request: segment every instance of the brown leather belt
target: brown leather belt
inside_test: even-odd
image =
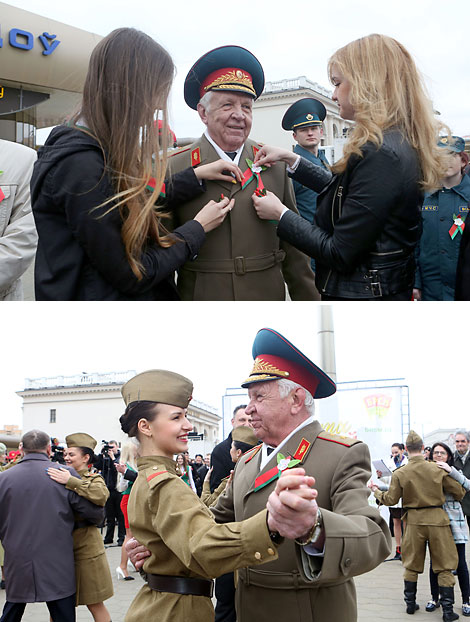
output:
[[[208,579],[187,577],[169,576],[153,574],[147,574],[147,580],[150,588],[157,591],[181,594],[187,594],[212,598],[213,594],[213,581]]]
[[[233,273],[240,276],[250,272],[255,272],[271,268],[285,259],[285,251],[281,249],[263,255],[252,257],[239,256],[232,259],[217,259],[211,260],[197,259],[192,262],[187,262],[184,266],[184,270],[197,272],[220,273]]]

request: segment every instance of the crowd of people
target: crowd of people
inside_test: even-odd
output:
[[[388,465],[391,477],[377,469],[377,477],[382,481],[378,483],[372,481],[368,484],[379,502],[390,507],[390,519],[397,546],[395,556],[386,561],[402,560],[404,568],[404,594],[407,614],[413,614],[420,608],[416,601],[418,574],[423,572],[427,545],[430,557],[429,578],[431,600],[425,606],[426,612],[432,612],[442,606],[443,620],[447,622],[458,619],[459,615],[453,610],[455,575],[457,575],[462,599],[462,615],[470,617],[470,583],[465,551],[470,523],[469,501],[470,479],[468,479],[470,464],[468,460],[470,435],[462,429],[453,434],[456,448],[453,452],[446,442],[439,441],[430,446],[424,447],[422,439],[413,431],[408,434],[406,446],[399,442],[392,445],[390,461]]]
[[[103,524],[105,508],[115,488],[120,494],[127,541],[117,574],[125,579],[128,553],[133,568],[143,570],[145,580],[125,616],[127,622],[144,619],[181,620],[189,610],[195,622],[214,620],[267,621],[280,616],[299,622],[308,609],[314,619],[358,619],[353,577],[373,569],[390,554],[391,538],[385,521],[369,502],[370,455],[365,443],[325,433],[315,416],[315,401],[335,394],[336,384],[298,348],[272,329],[260,329],[253,344],[253,368],[241,386],[247,389],[249,402],[234,409],[231,432],[208,456],[188,460],[188,435],[192,428],[186,414],[193,392],[192,381],[175,372],[154,369],[132,377],[121,389],[126,411],[120,418],[122,431],[130,437],[119,457],[115,441],[105,443],[99,455],[95,457],[96,440],[84,432],[67,435],[63,464],[51,460],[51,440],[43,431],[33,430],[23,434],[19,457],[0,472],[0,536],[4,549],[6,601],[0,622],[20,621],[27,602],[46,602],[54,622],[75,620],[75,605],[86,605],[96,622],[110,622],[106,603],[113,591],[104,542],[110,542],[119,519],[105,511],[110,521],[103,537],[97,528]],[[292,610],[291,599],[305,603],[299,610]],[[211,600],[216,576],[216,612]],[[115,479],[108,476],[113,467],[118,474]],[[202,481],[200,498],[195,483]],[[107,453],[112,467],[103,459]]]
[[[0,298],[22,298],[18,278],[35,256],[35,295],[38,300],[285,300],[286,289],[293,300],[470,300],[467,214],[470,197],[465,142],[438,121],[413,58],[399,42],[387,36],[370,35],[349,43],[330,56],[328,71],[341,118],[352,121],[341,159],[330,166],[320,147],[326,110],[321,102],[307,97],[292,105],[279,122],[297,144],[293,152],[250,140],[254,101],[264,89],[264,69],[250,51],[232,44],[209,51],[196,61],[185,79],[184,98],[189,107],[197,112],[206,128],[203,135],[190,145],[172,152],[173,136],[168,125],[168,99],[175,71],[172,56],[150,37],[132,28],[120,28],[99,41],[91,56],[80,108],[50,134],[44,146],[37,153],[21,145],[0,141],[1,192],[0,209],[8,214],[0,234],[0,262],[9,269],[2,270]]]

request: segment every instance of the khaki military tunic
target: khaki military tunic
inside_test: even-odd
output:
[[[450,526],[449,518],[443,507],[446,492],[459,501],[465,494],[464,488],[452,478],[448,477],[448,473],[432,462],[424,460],[422,455],[411,457],[406,465],[393,472],[389,490],[385,492],[379,490],[374,493],[377,499],[385,505],[394,505],[401,497],[404,510],[405,531],[402,542],[402,559],[405,569],[405,580],[417,581],[417,574],[423,572],[426,553],[426,542],[429,546],[434,572],[438,574],[438,584],[444,587],[454,585],[455,581],[451,571],[457,567],[458,557]]]
[[[258,218],[251,199],[257,184],[255,179],[242,191],[240,183],[234,184],[229,181],[206,181],[206,191],[182,205],[175,212],[175,224],[178,226],[192,219],[209,200],[219,200],[221,195],[235,199],[235,206],[220,226],[208,233],[196,260],[187,262],[179,271],[177,286],[183,300],[285,300],[285,282],[292,300],[320,300],[314,281],[314,275],[310,268],[310,258],[287,243],[280,240],[276,232],[278,224]],[[277,163],[260,174],[264,186],[278,196],[287,207],[297,212],[291,183],[287,175],[284,163]],[[206,137],[203,136],[188,148],[170,158],[170,174],[178,172],[193,164],[192,159],[194,152],[199,153],[201,165],[219,160],[219,156]],[[238,165],[244,173],[247,168],[246,158],[254,160],[254,150],[259,149],[259,144],[247,139]]]
[[[276,547],[272,542],[266,525],[266,509],[245,522],[217,525],[208,509],[177,474],[175,462],[168,458],[157,456],[148,456],[137,460],[139,474],[130,494],[128,512],[131,530],[136,539],[150,550],[152,554],[145,562],[143,569],[148,573],[171,576],[202,578],[208,579],[251,564],[257,565],[278,557]],[[125,622],[140,622],[150,620],[161,622],[209,622],[215,618],[211,598],[203,596],[183,595],[152,590],[146,583],[141,589],[132,603],[125,618]]]
[[[201,497],[201,501],[208,507],[210,507],[216,503],[218,498],[225,490],[230,480],[230,476],[227,477],[222,479],[222,480],[218,487],[211,493],[210,490],[210,481],[204,481],[203,486]]]
[[[86,605],[99,603],[113,596],[113,590],[112,579],[101,535],[97,527],[91,525],[73,530],[73,545],[76,580],[76,605]],[[84,470],[79,473],[80,478],[70,477],[66,485],[67,489],[72,490],[94,504],[103,507],[109,496],[109,491],[101,475]]]
[[[368,504],[369,492],[366,485],[370,475],[370,457],[367,445],[358,441],[325,433],[318,422],[314,421],[293,434],[280,451],[284,456],[294,456],[303,445],[305,449],[301,466],[316,479],[317,501],[322,513],[326,538],[323,557],[309,557],[301,547],[290,540],[284,540],[278,550],[279,558],[259,568],[251,567],[239,571],[237,591],[237,622],[269,622],[280,620],[292,622],[320,622],[327,621],[355,622],[357,618],[357,606],[353,577],[373,569],[386,558],[390,551],[391,541],[389,530],[377,509]],[[211,510],[218,522],[247,519],[264,507],[270,494],[276,486],[276,480],[255,492],[255,480],[277,465],[276,455],[272,454],[267,464],[260,471],[261,451],[259,445],[239,459],[234,470],[231,484]]]

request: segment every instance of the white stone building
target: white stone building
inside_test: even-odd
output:
[[[85,432],[91,434],[99,443],[103,440],[116,440],[121,443],[127,441],[127,436],[121,432],[119,417],[124,413],[124,405],[121,395],[121,386],[137,372],[134,371],[104,373],[83,373],[75,376],[47,378],[26,379],[24,390],[16,393],[23,398],[23,432],[39,428],[62,443],[68,434],[76,432]],[[202,435],[202,439],[191,440],[189,446],[190,455],[209,453],[219,441],[219,424],[221,418],[216,409],[194,399],[188,407],[189,420],[194,424],[193,434]],[[101,448],[98,444],[96,452]]]
[[[311,97],[321,101],[327,110],[327,115],[323,125],[324,133],[321,148],[323,148],[330,163],[339,160],[342,154],[347,129],[353,125],[351,121],[344,120],[339,116],[337,104],[331,99],[332,92],[303,76],[271,82],[267,82],[261,96],[254,102],[253,127],[251,135],[254,139],[267,144],[274,145],[290,149],[296,145],[291,133],[282,129],[281,122],[286,110],[294,103],[300,99]]]

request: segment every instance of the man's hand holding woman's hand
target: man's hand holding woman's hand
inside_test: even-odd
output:
[[[270,530],[279,532],[282,536],[292,539],[301,538],[310,531],[316,522],[318,507],[316,500],[318,493],[314,487],[315,479],[310,476],[306,476],[304,468],[293,468],[283,472],[277,483],[276,488],[270,495],[267,502],[268,516],[268,526]]]

